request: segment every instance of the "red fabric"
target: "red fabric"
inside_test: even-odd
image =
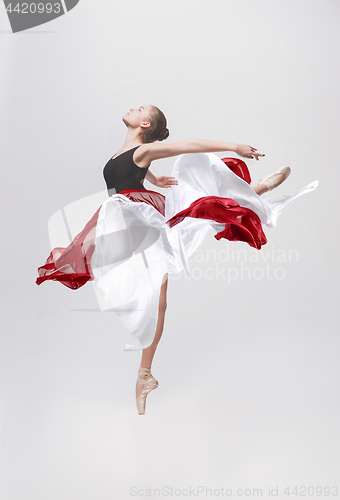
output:
[[[94,279],[90,265],[91,258],[95,248],[94,241],[98,216],[101,206],[86,225],[82,231],[77,235],[69,246],[65,248],[57,247],[52,250],[44,266],[38,267],[38,277],[35,284],[39,285],[47,280],[54,280],[59,282],[72,289],[78,289],[90,280]],[[165,197],[160,193],[149,190],[128,189],[119,192],[133,201],[138,202],[144,202],[150,204],[165,217]]]
[[[234,200],[215,196],[207,196],[199,199],[194,202],[186,209],[178,213],[167,221],[171,227],[183,221],[185,217],[193,217],[214,220],[218,222],[225,222],[225,229],[213,236],[218,240],[225,238],[231,241],[245,241],[251,246],[260,249],[267,241],[262,229],[261,221],[257,215],[249,209],[240,207]],[[46,261],[45,265],[38,268],[39,276],[36,281],[37,286],[47,280],[55,280],[72,289],[77,289],[89,281],[94,279],[90,265],[91,258],[95,248],[94,241],[98,216],[101,206],[83,229],[67,248],[58,247],[53,249]],[[149,203],[165,217],[165,197],[160,193],[150,190],[127,189],[119,192],[133,201]],[[247,166],[242,160],[231,158],[225,158],[221,160],[237,175],[250,184],[251,180]]]
[[[249,184],[251,184],[251,178],[250,173],[246,164],[244,161],[236,158],[222,158],[222,161],[237,175],[244,180]]]
[[[256,213],[247,208],[241,207],[232,199],[213,196],[207,196],[196,200],[186,209],[178,213],[168,220],[171,227],[183,221],[185,217],[192,217],[213,220],[217,222],[225,223],[225,229],[213,236],[218,240],[224,238],[233,241],[242,241],[246,242],[251,246],[260,249],[262,245],[266,244],[267,240],[263,230],[261,222]],[[246,163],[241,159],[231,158],[222,158],[222,161],[238,176],[249,184],[251,183],[251,177]]]
[[[176,214],[166,222],[172,227],[183,221],[185,217],[189,217],[212,220],[221,223],[225,223],[225,229],[213,236],[218,240],[224,238],[233,241],[242,241],[246,242],[251,246],[260,249],[267,241],[266,237],[263,231],[261,222],[257,214],[248,208],[241,207],[232,199],[213,196],[206,196],[196,200],[187,208]]]
[[[151,205],[156,209],[165,217],[165,196],[160,193],[149,190],[126,189],[119,192],[118,194],[122,194],[129,198],[132,201],[141,202],[145,202]]]
[[[94,241],[95,233],[100,207],[83,229],[74,239],[70,245],[66,248],[57,247],[53,249],[46,261],[45,265],[38,268],[39,277],[37,278],[36,283],[38,285],[47,280],[54,280],[59,282],[72,289],[77,289],[82,286],[88,281],[94,279],[90,265],[90,261],[95,248]]]

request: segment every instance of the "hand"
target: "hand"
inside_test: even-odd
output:
[[[256,153],[257,149],[252,147],[248,145],[241,144],[237,144],[236,147],[235,152],[240,156],[246,158],[256,158],[256,160],[259,160],[258,156],[265,156],[264,154]]]
[[[168,188],[172,186],[170,185],[178,185],[178,181],[173,177],[169,177],[164,175],[163,176],[159,176],[155,178],[157,179],[156,186],[164,188]]]

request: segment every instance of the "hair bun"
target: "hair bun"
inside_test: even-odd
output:
[[[160,134],[158,140],[158,141],[162,141],[168,138],[169,134],[169,132],[168,128],[165,128]]]

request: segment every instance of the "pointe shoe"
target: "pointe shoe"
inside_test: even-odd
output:
[[[268,188],[268,192],[277,187],[281,184],[287,179],[291,172],[290,166],[286,166],[279,169],[274,173],[267,176],[261,179],[258,183],[258,185],[262,184],[266,186]],[[276,180],[272,180],[275,175],[277,176]],[[279,178],[277,174],[281,174]]]
[[[136,403],[139,416],[145,414],[146,398],[150,392],[158,387],[158,381],[153,377],[151,373],[151,369],[140,367],[138,371],[137,379],[137,383],[140,382],[145,385],[136,398]],[[147,375],[146,379],[139,375]]]

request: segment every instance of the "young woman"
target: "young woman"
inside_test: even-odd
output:
[[[143,348],[136,386],[136,402],[139,415],[145,414],[146,396],[159,385],[151,373],[152,362],[163,331],[167,300],[168,272],[178,272],[187,267],[187,259],[203,241],[206,232],[213,227],[217,232],[215,239],[225,238],[234,241],[244,241],[258,249],[267,241],[262,229],[262,223],[273,227],[281,210],[293,199],[316,188],[317,181],[305,187],[293,196],[268,201],[260,199],[261,195],[279,186],[290,175],[290,168],[286,166],[259,181],[258,185],[250,187],[251,178],[245,163],[234,158],[221,159],[208,153],[231,151],[244,158],[259,160],[264,155],[249,145],[192,139],[174,143],[158,144],[169,136],[166,117],[155,105],[145,105],[132,109],[122,117],[127,129],[127,135],[121,148],[106,164],[103,172],[110,198],[100,208],[67,249],[54,249],[44,266],[39,268],[38,284],[48,279],[57,280],[75,290],[91,279],[109,306],[114,309],[131,334],[137,337]],[[178,156],[173,172],[178,176],[156,176],[148,170],[153,160]],[[166,197],[155,191],[145,189],[143,183],[145,178],[157,187],[168,188],[175,186]],[[138,249],[140,261],[143,256],[145,267],[132,264],[131,243],[134,257]],[[130,221],[126,225],[130,231],[122,231],[115,223]],[[150,237],[154,244],[143,245]],[[150,291],[145,291],[150,280]]]

